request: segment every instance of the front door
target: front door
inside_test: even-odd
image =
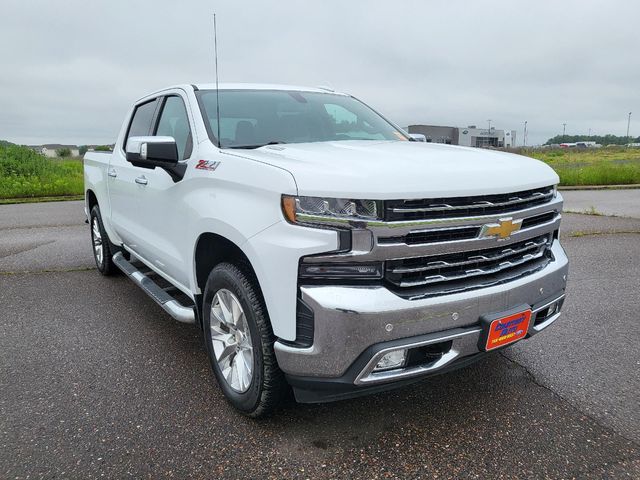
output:
[[[126,143],[130,137],[149,135],[152,129],[160,101],[156,98],[136,106],[131,117],[126,136],[123,144],[115,146],[108,168],[108,185],[111,208],[110,214],[111,224],[117,234],[127,246],[135,251],[139,249],[144,235],[141,229],[139,212],[141,199],[145,192],[144,178],[150,170],[136,167],[126,160]]]
[[[185,263],[191,261],[187,256],[191,251],[180,247],[187,243],[187,212],[183,212],[184,198],[187,194],[182,181],[175,182],[165,170],[158,167],[153,170],[148,170],[144,172],[146,182],[143,194],[139,195],[139,209],[135,216],[140,220],[138,228],[143,237],[138,240],[141,254],[159,270],[166,274],[172,280],[182,285],[188,285]],[[188,163],[193,149],[192,127],[190,125],[184,99],[176,93],[162,98],[155,127],[151,135],[172,137],[176,142],[179,161]]]

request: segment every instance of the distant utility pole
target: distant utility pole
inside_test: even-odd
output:
[[[524,146],[526,147],[527,135],[527,121],[525,121],[524,124],[523,145]]]
[[[488,130],[490,136],[491,130],[491,124],[492,120],[490,119],[487,120],[488,124]]]
[[[591,128],[589,128],[589,131],[588,136],[590,140],[591,134]]]
[[[565,138],[566,126],[568,124],[564,123],[563,124],[563,132],[562,139],[564,142]]]
[[[628,143],[632,143],[630,141],[629,133],[630,129],[630,121],[632,113],[633,112],[629,112],[628,115],[627,133],[627,139]]]

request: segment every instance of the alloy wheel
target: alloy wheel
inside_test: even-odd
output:
[[[94,253],[97,262],[99,266],[102,266],[104,257],[104,253],[102,237],[100,231],[99,225],[97,216],[92,219],[92,238]]]
[[[215,359],[222,374],[229,386],[236,392],[243,393],[247,391],[251,383],[253,371],[253,349],[250,332],[245,314],[237,297],[230,291],[226,289],[219,289],[214,296],[211,306],[210,332]]]

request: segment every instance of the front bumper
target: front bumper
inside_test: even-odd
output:
[[[407,300],[399,297],[384,287],[316,286],[301,286],[302,300],[314,311],[315,329],[313,346],[299,349],[276,341],[275,349],[279,365],[289,379],[299,401],[327,401],[389,388],[418,380],[427,375],[442,372],[468,363],[482,353],[478,347],[480,332],[480,316],[506,311],[516,306],[529,305],[536,312],[542,312],[547,304],[563,300],[568,270],[568,259],[557,239],[552,246],[553,260],[544,269],[509,283],[466,292],[418,300]],[[377,361],[390,348],[422,346],[450,341],[450,349],[433,363],[380,373],[371,373]],[[558,318],[559,312],[537,323],[532,319],[529,336],[541,331]]]

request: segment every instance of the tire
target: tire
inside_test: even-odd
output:
[[[118,271],[118,269],[113,262],[112,257],[115,251],[104,228],[99,207],[96,205],[91,209],[89,223],[94,259],[98,270],[101,274],[107,276],[112,275]]]
[[[210,272],[203,297],[203,329],[208,356],[216,379],[228,402],[243,414],[255,418],[267,415],[284,400],[289,388],[282,372],[278,367],[273,346],[275,339],[264,302],[255,277],[248,268],[242,268],[226,262],[218,265]]]

